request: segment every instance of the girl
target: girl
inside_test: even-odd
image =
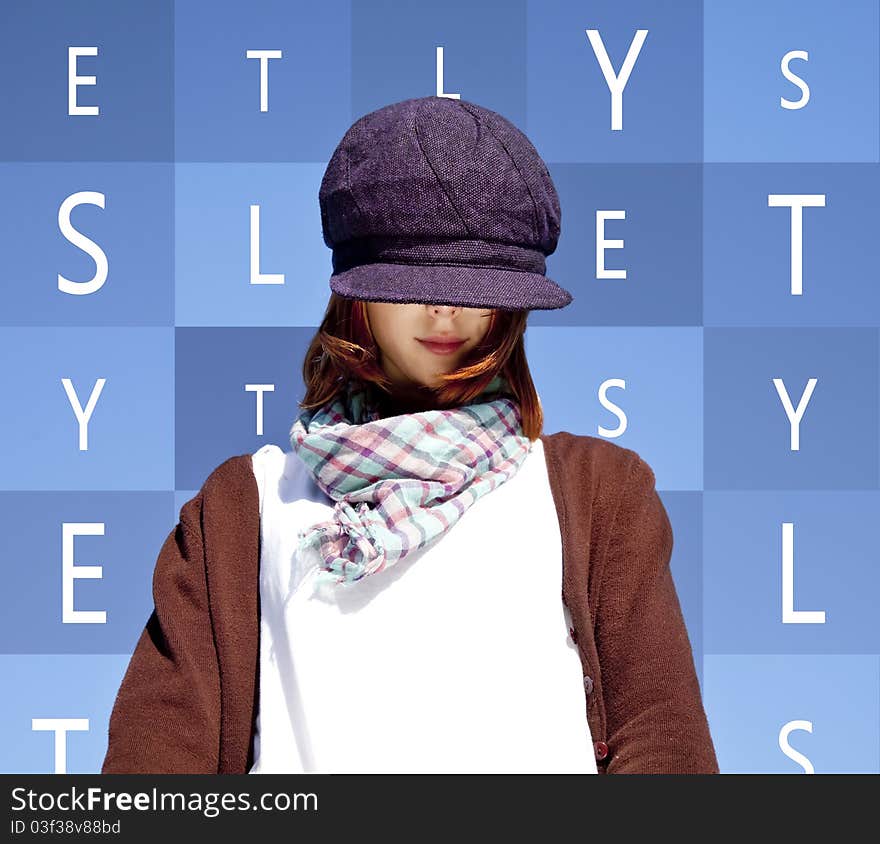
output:
[[[529,310],[565,307],[573,297],[544,275],[546,258],[557,246],[561,208],[548,170],[527,138],[499,114],[463,100],[429,97],[401,101],[360,118],[348,131],[329,162],[319,194],[325,243],[333,249],[330,304],[304,360],[305,397],[290,432],[290,451],[272,445],[228,459],[211,473],[161,550],[154,577],[155,608],[137,645],[112,712],[103,772],[718,772],[684,621],[669,567],[673,535],[650,468],[636,452],[596,437],[542,433],[543,414],[525,357],[524,334]]]

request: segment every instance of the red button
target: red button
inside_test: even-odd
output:
[[[578,640],[577,636],[577,632],[574,627],[569,627],[568,633],[569,632],[570,637],[575,644]]]
[[[608,754],[608,747],[606,743],[602,741],[598,741],[594,743],[596,758],[600,760],[604,759]]]

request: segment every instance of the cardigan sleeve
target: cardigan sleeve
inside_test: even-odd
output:
[[[718,773],[718,764],[703,705],[690,642],[670,568],[673,535],[668,515],[655,487],[655,473],[645,461],[636,456],[613,520],[602,573],[595,629],[605,707],[609,753],[606,773]]]
[[[162,545],[152,577],[154,608],[138,640],[114,702],[109,723],[108,744],[101,773],[217,773],[219,764],[220,688],[218,662],[209,607],[202,528],[203,495],[201,491],[181,508],[179,522]]]

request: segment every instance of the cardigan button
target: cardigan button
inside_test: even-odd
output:
[[[605,742],[601,741],[596,741],[594,745],[596,758],[597,760],[601,760],[605,758],[608,754],[608,746]]]
[[[583,680],[585,691],[587,695],[591,694],[593,690],[593,682],[592,678],[588,675],[584,675]]]
[[[571,625],[568,630],[569,635],[573,643],[577,643],[578,639],[577,633],[576,629]]]

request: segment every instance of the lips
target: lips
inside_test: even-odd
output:
[[[433,353],[442,355],[447,354],[451,354],[463,345],[465,341],[463,340],[452,342],[440,342],[425,340],[419,340],[420,343]]]

